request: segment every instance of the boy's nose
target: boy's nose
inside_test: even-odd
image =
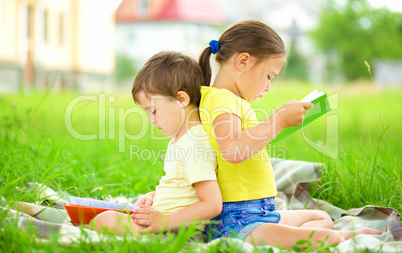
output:
[[[154,117],[151,115],[149,115],[148,120],[150,124],[154,124]]]

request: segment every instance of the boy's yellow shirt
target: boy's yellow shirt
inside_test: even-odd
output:
[[[200,124],[189,129],[186,134],[179,139],[175,144],[172,139],[169,143],[164,160],[164,171],[166,174],[160,179],[159,184],[156,188],[156,193],[154,197],[152,207],[165,214],[176,212],[189,206],[199,200],[193,184],[202,181],[216,180],[216,172],[217,164],[214,150],[211,146],[203,126]]]
[[[200,118],[210,140],[212,146],[217,153],[218,167],[217,179],[222,194],[223,202],[233,202],[258,199],[275,196],[277,192],[272,166],[269,160],[267,150],[264,148],[247,160],[239,163],[230,163],[223,158],[217,143],[213,127],[213,123],[217,116],[226,113],[231,113],[238,116],[242,122],[242,130],[250,128],[259,124],[254,110],[251,108],[250,103],[244,100],[225,89],[219,89],[205,86],[201,88],[200,114]],[[242,152],[237,149],[235,155],[244,156],[246,152],[252,152],[247,148]]]

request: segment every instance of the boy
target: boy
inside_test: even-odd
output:
[[[210,144],[208,137],[201,123],[198,111],[198,105],[201,97],[200,90],[203,80],[202,72],[197,62],[193,59],[180,53],[167,51],[154,55],[139,72],[135,79],[132,90],[133,100],[147,112],[149,118],[149,122],[159,129],[167,136],[172,137],[169,143],[164,162],[164,170],[166,175],[162,177],[155,191],[146,194],[136,201],[135,205],[139,205],[130,218],[127,214],[111,211],[104,212],[95,217],[93,221],[98,231],[102,231],[105,227],[109,230],[121,235],[127,234],[135,236],[142,232],[176,231],[184,223],[189,223],[195,220],[210,220],[221,212],[222,206],[222,199],[215,172],[217,164],[213,149]]]

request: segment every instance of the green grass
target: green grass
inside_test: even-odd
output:
[[[7,200],[28,201],[35,197],[25,192],[15,190],[30,182],[39,182],[59,191],[66,192],[72,195],[102,199],[121,195],[132,197],[153,190],[163,173],[161,156],[169,141],[162,134],[148,125],[146,115],[133,103],[129,93],[85,95],[79,95],[73,92],[59,93],[34,92],[29,94],[0,94],[0,194]],[[335,131],[338,135],[338,158],[331,158],[313,148],[300,133],[294,133],[279,143],[266,147],[273,157],[326,163],[321,184],[330,183],[316,192],[317,196],[344,209],[359,207],[370,204],[394,208],[401,213],[402,188],[400,151],[402,146],[401,125],[401,114],[396,106],[402,94],[402,89],[377,91],[386,129],[384,129],[372,88],[369,84],[356,87],[323,87],[319,89],[338,96],[330,96],[334,110],[327,115],[338,121],[327,128],[328,117],[323,117],[305,128],[305,136],[313,142],[324,144],[326,131]],[[60,245],[55,242],[50,246],[33,241],[30,233],[8,227],[0,233],[0,251],[21,252],[34,250],[58,252],[85,251],[113,251],[128,249],[141,251],[153,244],[149,252],[157,252],[169,249],[173,252],[180,249],[192,251],[192,245],[184,243],[193,231],[185,232],[180,238],[166,240],[154,239],[150,242],[126,241],[105,242],[94,245],[83,242],[67,246]],[[315,88],[307,85],[281,85],[274,88],[263,100],[259,100],[254,106],[260,110],[259,117],[263,118],[262,107],[271,112],[271,107],[278,107],[289,99],[299,99]],[[78,98],[85,100],[72,107],[71,116],[67,113],[75,131],[86,136],[97,134],[95,140],[82,140],[72,137],[66,126],[66,109]],[[214,252],[220,249],[209,249]]]
[[[385,90],[377,91],[381,111],[384,119],[385,129],[384,128],[380,112],[376,102],[374,88],[369,84],[346,87],[321,87],[317,90],[322,90],[328,93],[333,110],[304,128],[305,138],[300,131],[273,145],[268,147],[268,151],[287,159],[302,160],[324,163],[326,167],[322,172],[322,184],[332,182],[317,192],[317,196],[344,209],[360,207],[366,205],[376,205],[394,208],[402,213],[402,174],[400,153],[402,140],[401,132],[402,128],[400,124],[402,117],[397,106],[399,99],[402,94],[402,89]],[[288,87],[281,86],[273,90],[273,96],[267,96],[262,100],[257,102],[255,107],[264,108],[278,107],[292,98],[299,100],[315,88],[297,85]],[[338,134],[337,155],[336,159],[330,157],[311,146],[305,139],[324,145],[325,137],[328,132],[334,132]],[[328,142],[336,143],[334,138]],[[328,147],[323,149],[328,151]]]

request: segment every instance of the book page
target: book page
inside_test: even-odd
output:
[[[316,90],[313,91],[309,94],[299,101],[300,102],[310,102],[319,97],[325,94],[325,93],[321,91],[319,92]]]
[[[83,198],[72,196],[68,196],[69,199],[71,204],[81,205],[85,206],[94,207],[104,208],[122,210],[129,210],[131,211],[140,207],[137,206],[133,206],[135,205],[129,204],[117,203],[100,200],[98,200],[90,198]]]

